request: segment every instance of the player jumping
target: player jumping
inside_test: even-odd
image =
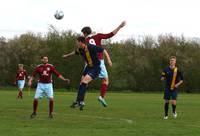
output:
[[[117,34],[117,33],[120,29],[126,25],[126,23],[124,20],[118,27],[111,32],[106,34],[98,33],[94,35],[92,35],[92,31],[90,27],[83,27],[81,31],[86,39],[86,43],[92,44],[100,47],[102,46],[101,41],[102,43],[102,39],[108,39],[112,37]],[[107,105],[107,104],[104,98],[108,87],[109,81],[108,75],[105,64],[103,56],[103,53],[98,53],[98,57],[100,61],[100,67],[101,69],[99,74],[99,78],[103,79],[102,80],[101,87],[101,92],[99,97],[98,98],[98,99],[105,108]],[[67,57],[75,54],[75,51],[72,52],[68,54],[64,55],[63,56],[63,57]]]
[[[98,53],[103,53],[105,56],[109,65],[112,66],[112,63],[108,54],[106,50],[101,47],[90,44],[86,44],[85,37],[81,37],[83,36],[77,38],[77,42],[78,50],[74,53],[79,54],[84,58],[86,64],[87,64],[82,75],[81,81],[78,92],[76,101],[74,102],[73,103],[71,106],[73,108],[80,106],[80,110],[83,110],[84,105],[84,99],[87,85],[94,79],[99,75],[101,69],[100,67],[101,63],[99,59],[98,58]]]

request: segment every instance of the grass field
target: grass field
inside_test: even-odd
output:
[[[54,118],[50,120],[48,117],[48,104],[45,98],[39,101],[38,117],[34,119],[30,119],[30,115],[32,111],[32,103],[34,92],[32,91],[30,97],[26,91],[23,100],[16,100],[17,91],[0,90],[0,136],[37,136],[35,135],[43,136],[135,136],[200,136],[200,94],[180,94],[177,108],[178,118],[174,120],[171,115],[171,106],[170,109],[170,115],[168,120],[163,120],[163,105],[162,94],[141,93],[107,93],[107,101],[109,105],[107,108],[102,107],[97,100],[98,93],[88,93],[86,99],[86,106],[84,111],[80,111],[77,109],[71,109],[69,106],[75,97],[77,93],[67,92],[55,92],[55,101]]]

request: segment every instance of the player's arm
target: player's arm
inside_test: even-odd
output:
[[[67,54],[65,54],[61,57],[66,58],[70,56],[75,55],[75,51],[73,51]]]
[[[65,78],[53,67],[52,66],[52,70],[55,75],[62,80],[68,83],[70,83],[70,80]]]
[[[61,75],[60,75],[57,77],[64,81],[68,83],[69,85],[70,81],[70,80],[65,78]]]
[[[103,53],[109,66],[112,67],[112,62],[110,58],[110,56],[106,50],[104,48]]]
[[[164,70],[161,74],[161,81],[164,81],[166,77],[166,74]]]
[[[29,77],[28,86],[31,87],[32,86],[32,82],[34,78],[38,72],[38,67],[36,67],[32,74],[30,78]]]
[[[112,32],[114,35],[117,34],[117,33],[120,29],[126,25],[126,21],[125,21],[121,22],[121,23],[117,28],[112,31]]]
[[[181,71],[179,71],[178,74],[179,82],[175,84],[175,87],[178,88],[183,82],[183,75]]]
[[[117,35],[117,33],[120,29],[126,25],[126,23],[124,20],[120,25],[111,32],[106,34],[99,33],[96,35],[98,38],[99,39],[107,39],[113,37],[116,33]]]

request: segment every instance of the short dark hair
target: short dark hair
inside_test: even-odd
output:
[[[49,58],[48,57],[48,55],[41,55],[41,59],[43,59],[45,57]]]
[[[92,31],[90,27],[86,26],[85,28],[84,26],[81,30],[81,31],[83,34],[87,34],[88,35],[92,33]]]
[[[80,35],[77,39],[78,43],[79,42],[85,43],[85,37],[81,36]]]
[[[176,60],[177,59],[176,56],[169,56],[171,57],[168,59],[172,60],[170,59],[175,59]]]

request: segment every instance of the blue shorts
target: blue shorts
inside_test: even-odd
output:
[[[35,94],[35,98],[34,96],[35,99],[42,98],[44,96],[46,96],[49,100],[49,98],[53,98],[53,87],[52,83],[38,83],[37,86]]]
[[[165,100],[171,100],[169,99],[173,100],[176,100],[177,98],[177,93],[178,95],[177,90],[172,90],[174,91],[169,90],[165,90],[164,97]]]
[[[108,72],[107,72],[104,60],[100,60],[100,67],[101,69],[99,74],[99,78],[108,78]]]
[[[83,76],[88,75],[93,79],[94,79],[99,75],[100,71],[100,67],[95,67],[91,68],[87,66],[84,68]]]
[[[23,89],[25,84],[25,80],[19,80],[17,81],[18,87],[18,88],[22,90]]]

